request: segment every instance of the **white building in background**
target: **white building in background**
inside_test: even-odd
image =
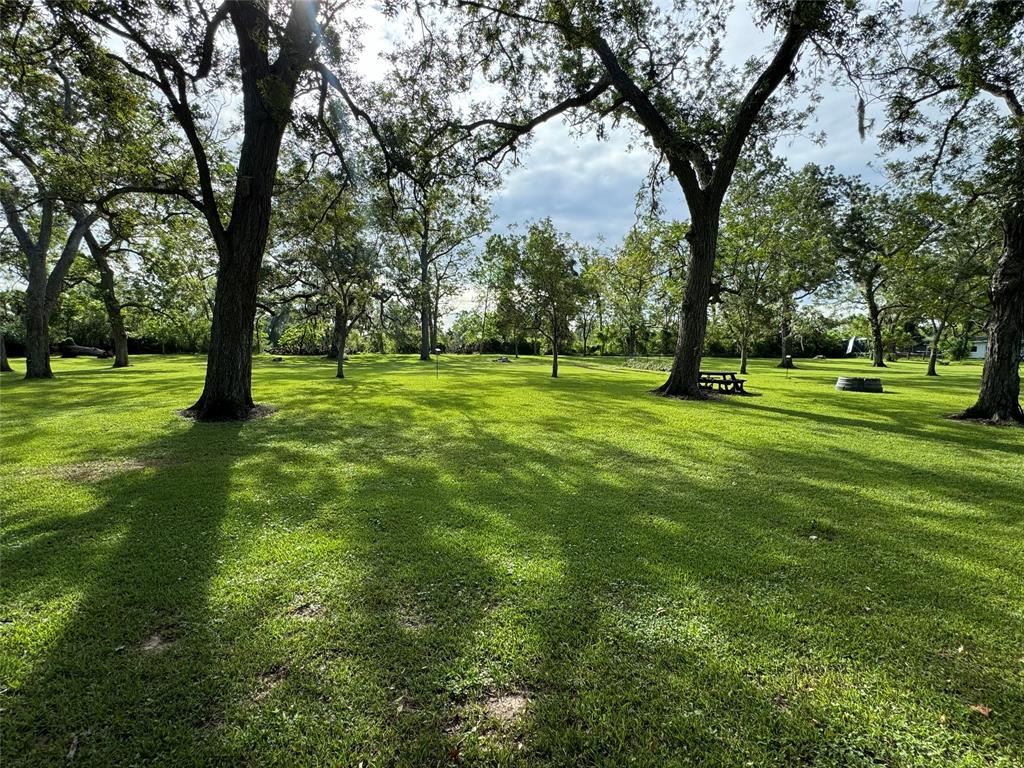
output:
[[[987,336],[977,336],[971,338],[968,343],[967,354],[967,359],[985,359],[987,348]]]

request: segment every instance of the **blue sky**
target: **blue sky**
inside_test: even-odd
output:
[[[522,165],[508,173],[505,185],[494,197],[495,229],[550,215],[557,228],[584,242],[596,244],[602,236],[609,245],[619,242],[635,220],[636,194],[643,182],[652,159],[647,140],[640,136],[630,149],[630,131],[625,128],[610,131],[608,139],[600,142],[592,136],[574,137],[562,122],[552,122],[537,129],[530,150],[524,154]],[[881,165],[877,159],[877,144],[870,134],[863,143],[858,135],[854,95],[848,90],[825,85],[821,100],[805,137],[782,139],[775,150],[795,168],[809,162],[834,165],[839,171],[877,180],[882,176],[868,164]],[[751,22],[746,4],[740,2],[730,18],[724,49],[726,62],[739,65],[753,52],[763,50],[772,40]],[[667,217],[687,219],[686,205],[678,185],[672,182],[665,185],[662,202]],[[825,132],[826,142],[819,146],[808,135]]]

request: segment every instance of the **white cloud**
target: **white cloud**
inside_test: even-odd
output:
[[[496,229],[549,215],[557,227],[582,241],[594,244],[601,235],[611,244],[620,241],[635,220],[635,199],[653,158],[647,139],[640,137],[631,149],[626,128],[612,131],[607,141],[599,141],[592,135],[576,138],[559,122],[539,127],[522,165],[509,173],[504,187],[495,197]],[[776,150],[796,168],[810,162],[834,166],[841,172],[879,180],[880,174],[868,165],[877,159],[878,144],[870,135],[862,144],[858,132],[853,93],[825,85],[815,115],[804,136],[780,140]],[[740,4],[731,16],[724,46],[724,61],[730,65],[740,65],[755,52],[765,50],[774,37],[756,28],[745,5]],[[662,199],[666,217],[685,218],[688,211],[677,183],[666,183]],[[823,132],[827,135],[824,145],[815,144],[809,134]]]

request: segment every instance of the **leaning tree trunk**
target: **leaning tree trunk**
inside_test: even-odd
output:
[[[945,326],[945,322],[941,322],[933,327],[933,333],[929,353],[928,365],[926,375],[929,376],[937,376],[937,372],[936,368],[937,364],[938,349]]]
[[[707,322],[707,310],[710,298],[719,224],[719,213],[716,206],[706,210],[692,212],[693,222],[687,236],[690,248],[675,356],[668,380],[655,391],[665,396],[693,399],[704,399],[706,395],[699,386],[700,367]]]
[[[1020,402],[1020,378],[1019,369],[1022,339],[1024,339],[1024,206],[1019,202],[1004,213],[1004,243],[990,285],[991,310],[989,319],[988,342],[978,401],[959,415],[965,418],[987,419],[995,422],[1024,422],[1024,415]]]
[[[100,276],[100,293],[108,318],[110,326],[114,349],[114,359],[113,368],[125,367],[129,366],[128,353],[128,339],[120,303],[117,299],[115,287],[114,275],[103,249],[90,240],[88,244]]]
[[[3,333],[0,333],[0,372],[12,372],[13,370],[9,363],[6,351],[6,347]]]

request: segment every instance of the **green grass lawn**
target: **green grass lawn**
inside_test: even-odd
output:
[[[981,368],[954,364],[928,380],[922,363],[901,362],[882,372],[885,395],[834,391],[839,374],[871,375],[864,361],[804,361],[790,374],[754,360],[747,387],[759,396],[693,404],[647,395],[664,376],[581,359],[564,360],[559,380],[549,378],[549,360],[442,359],[439,372],[410,358],[356,357],[340,382],[330,362],[307,358],[254,363],[255,397],[280,409],[273,417],[241,424],[194,424],[176,415],[202,388],[202,357],[137,357],[130,369],[112,370],[104,360],[55,360],[56,381],[27,383],[12,373],[2,379],[3,536],[0,654],[3,766],[112,765],[386,766],[391,765],[1024,766],[1024,431],[942,419],[973,401]]]

